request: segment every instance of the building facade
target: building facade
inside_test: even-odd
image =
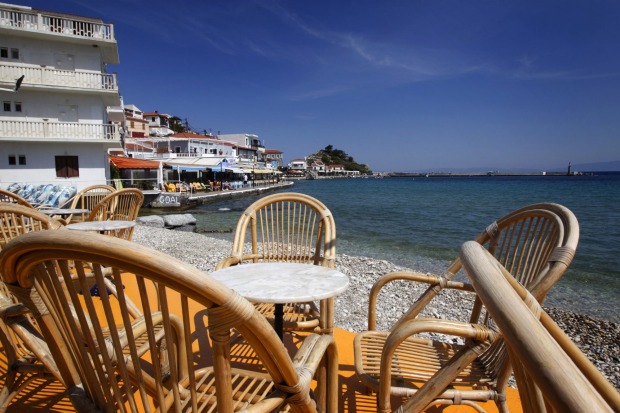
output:
[[[78,190],[89,185],[106,183],[110,178],[108,150],[121,147],[121,127],[124,117],[116,76],[107,72],[107,64],[119,64],[118,47],[114,35],[113,25],[103,23],[100,19],[43,11],[22,6],[0,3],[0,99],[2,103],[0,114],[0,186],[4,187],[13,182],[36,184],[50,183],[76,186]]]

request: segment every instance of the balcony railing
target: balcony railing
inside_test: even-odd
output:
[[[100,73],[80,71],[62,70],[43,67],[34,67],[6,64],[0,65],[0,82],[5,82],[14,83],[16,79],[23,75],[25,76],[22,86],[29,85],[55,86],[99,90],[104,90],[117,91],[118,87],[115,74]]]
[[[6,138],[30,139],[34,140],[43,139],[52,141],[55,140],[116,140],[120,141],[120,137],[118,125],[87,124],[72,122],[45,122],[5,120],[0,120],[0,139]]]
[[[114,41],[114,36],[113,25],[109,24],[97,23],[92,21],[69,18],[65,18],[55,15],[48,15],[41,13],[36,13],[25,10],[22,11],[0,6],[0,26],[10,27],[25,30],[58,34],[75,37],[107,40]]]

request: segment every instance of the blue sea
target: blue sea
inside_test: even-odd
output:
[[[597,173],[592,176],[537,176],[503,177],[499,176],[360,179],[347,179],[296,181],[291,190],[313,196],[321,200],[333,213],[337,229],[337,252],[350,255],[367,256],[385,260],[420,271],[441,271],[457,256],[459,246],[465,241],[473,238],[496,219],[513,210],[532,203],[545,202],[559,203],[573,210],[580,224],[580,241],[576,256],[568,271],[547,297],[546,305],[567,309],[599,318],[620,322],[620,231],[617,226],[620,222],[620,173]],[[189,211],[198,219],[198,229],[204,231],[233,231],[240,214],[257,197],[250,197],[198,206]],[[208,235],[232,239],[230,233]]]

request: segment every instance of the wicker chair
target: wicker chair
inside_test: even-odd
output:
[[[54,363],[47,345],[43,339],[36,322],[21,302],[25,299],[18,295],[19,291],[10,291],[4,283],[0,283],[0,326],[4,335],[0,337],[7,354],[9,378],[0,396],[0,413],[21,389],[37,378],[54,378],[64,383],[57,367]],[[0,230],[2,237],[0,248],[11,240],[25,233],[49,229],[63,229],[61,223],[34,209],[14,204],[0,204]],[[142,320],[144,316],[135,304],[128,300],[126,304],[130,312],[133,331],[137,336],[145,332]],[[154,325],[152,330],[157,342],[161,343],[163,339],[163,324],[159,313],[153,312]],[[116,287],[106,276],[103,280],[108,296],[118,298]],[[140,338],[142,346],[137,348],[139,357],[149,352],[145,333]],[[98,288],[93,289],[95,278],[90,277],[84,290],[96,295],[100,293]],[[163,357],[162,368],[167,371],[167,354],[163,350],[160,357]],[[111,334],[110,329],[102,330],[105,335]],[[180,320],[174,318],[175,326],[180,325]],[[125,346],[124,351],[129,352],[129,348]]]
[[[103,411],[152,411],[152,405],[162,411],[197,411],[226,413],[246,409],[256,412],[284,411],[287,404],[293,412],[317,412],[310,388],[312,378],[326,356],[328,380],[317,385],[327,387],[327,398],[319,401],[320,411],[335,412],[337,408],[337,352],[333,336],[309,334],[292,360],[273,329],[251,304],[201,271],[169,256],[124,240],[91,233],[69,232],[60,239],[47,231],[25,235],[7,245],[0,255],[0,272],[6,284],[29,292],[34,289],[42,296],[43,307],[29,303],[33,310],[40,313],[45,338],[58,365],[67,366],[63,374],[77,410],[84,411],[94,407]],[[144,314],[151,314],[146,309],[160,304],[167,346],[171,356],[169,374],[165,375],[159,367],[158,352],[153,351],[150,359],[137,357],[130,323],[124,298],[129,298],[140,305]],[[112,277],[119,294],[115,307],[104,293],[99,300],[79,293],[90,271],[94,273],[101,290],[105,291],[104,268],[112,268]],[[230,345],[232,328],[241,334],[262,362],[260,366],[231,362]],[[174,313],[182,320],[182,333],[175,336],[169,322]],[[118,326],[120,333],[106,336],[98,332],[107,326]],[[144,316],[144,330],[152,331],[153,317]],[[154,338],[149,334],[147,346],[157,348]],[[132,349],[128,355],[122,349],[124,345]],[[208,326],[204,325],[208,314]]]
[[[215,269],[219,269],[238,264],[265,262],[284,262],[307,263],[335,268],[336,240],[336,231],[333,216],[326,206],[316,199],[304,194],[287,192],[270,195],[260,199],[248,207],[239,220],[235,232],[231,256],[220,261]],[[284,305],[283,330],[300,330],[330,333],[334,330],[330,320],[334,317],[328,317],[334,310],[334,299],[321,300],[321,311],[312,303],[292,303]],[[274,322],[274,304],[259,303],[256,307],[270,322]]]
[[[528,412],[551,412],[620,411],[620,394],[544,311],[534,297],[516,281],[500,263],[477,243],[470,241],[462,246],[460,255],[465,269],[479,297],[501,332],[509,349],[510,359],[514,369],[523,409]]]
[[[0,189],[0,203],[14,203],[32,208],[34,208],[27,200],[16,194],[6,190]]]
[[[78,218],[74,217],[72,213],[64,218],[65,225],[72,222],[79,222],[84,220],[86,216],[90,215],[95,206],[108,195],[116,191],[116,189],[108,185],[93,185],[83,189],[79,192],[76,195],[69,206],[70,209],[85,209],[89,211]]]
[[[12,400],[26,387],[35,380],[58,380],[62,383],[57,367],[50,355],[46,345],[39,333],[36,321],[32,317],[29,311],[12,296],[4,284],[0,282],[0,342],[6,356],[7,366],[7,372],[3,387],[0,393],[0,412],[4,412]],[[0,203],[0,251],[11,240],[27,232],[57,229],[63,226],[59,222],[40,212],[31,207],[20,205],[16,203]]]
[[[445,289],[473,292],[472,285],[452,280],[461,269],[461,261],[457,258],[442,276],[403,272],[388,274],[378,280],[371,290],[369,302],[369,331],[359,333],[354,340],[355,366],[357,375],[366,386],[378,391],[378,407],[380,412],[391,412],[390,395],[410,398],[405,405],[413,411],[419,411],[431,404],[464,404],[479,409],[475,401],[494,400],[500,411],[506,412],[505,389],[511,373],[504,345],[498,334],[488,334],[489,329],[479,328],[488,322],[479,299],[474,299],[468,323],[418,317],[435,296]],[[491,225],[475,239],[499,259],[532,293],[541,303],[547,292],[561,277],[572,260],[578,243],[579,229],[577,221],[571,211],[557,204],[536,204],[512,212]],[[405,280],[430,285],[388,332],[376,331],[376,303],[383,285],[397,280]],[[412,336],[428,332],[460,337],[466,344],[450,344],[451,340],[441,342]]]
[[[143,194],[139,189],[130,188],[118,190],[106,196],[98,203],[94,207],[86,221],[93,221],[118,220],[123,221],[135,221],[138,215],[139,210],[142,205],[144,198]],[[124,239],[131,240],[133,232],[133,226],[132,228],[108,231],[107,235],[109,235]]]

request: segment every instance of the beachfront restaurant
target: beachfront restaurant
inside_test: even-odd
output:
[[[240,189],[247,180],[244,176],[248,172],[238,167],[232,159],[224,158],[205,157],[201,158],[179,158],[166,160],[165,164],[170,167],[172,176],[169,177],[168,181],[184,182],[188,183],[195,182],[207,183],[212,182],[219,182],[221,188],[227,187],[231,189]]]

